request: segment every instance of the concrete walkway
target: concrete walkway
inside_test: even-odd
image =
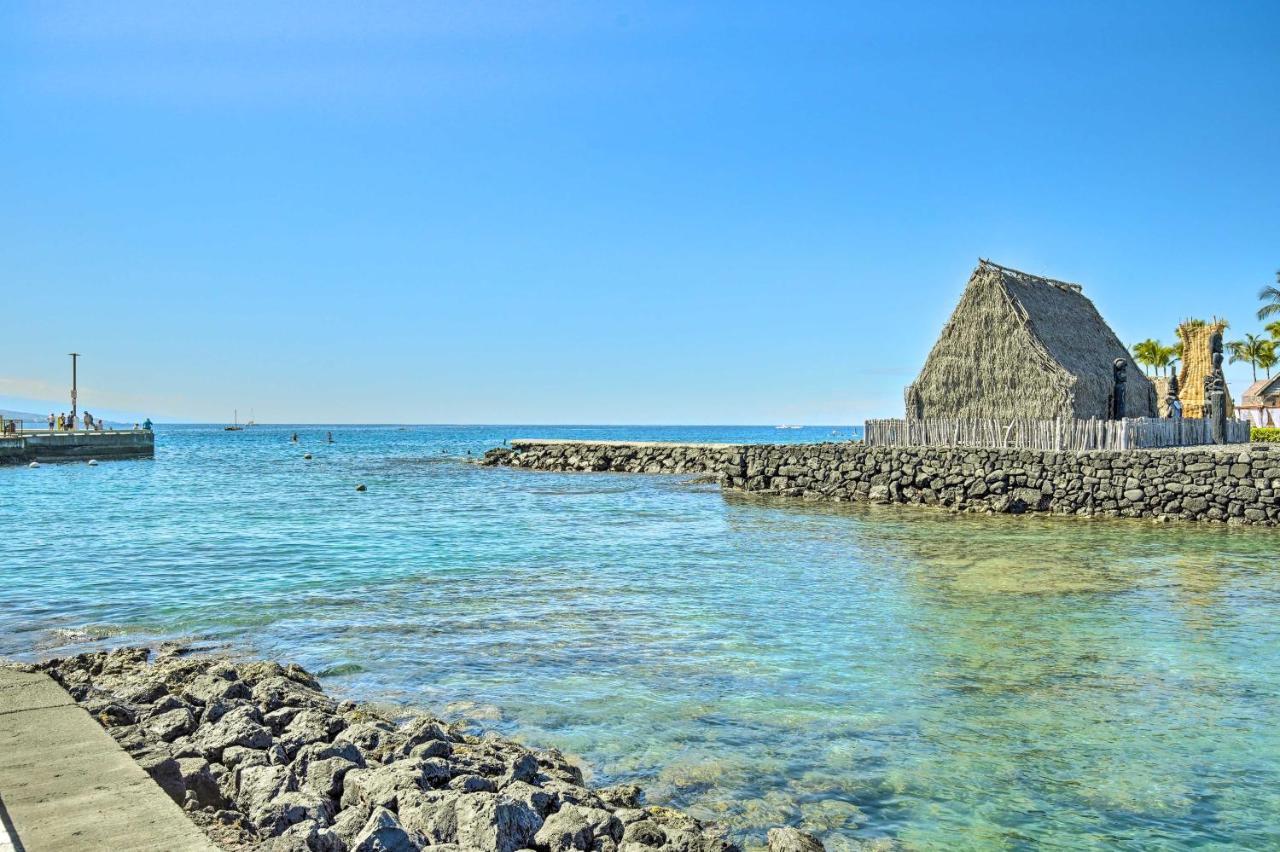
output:
[[[162,850],[176,852],[216,852],[216,848],[132,758],[48,675],[0,667],[0,850],[6,850],[6,841],[16,852],[73,852],[77,850]],[[16,832],[16,837],[3,837],[6,828]]]

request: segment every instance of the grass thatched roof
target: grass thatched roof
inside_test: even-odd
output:
[[[1194,319],[1183,322],[1176,330],[1182,344],[1182,357],[1179,375],[1180,399],[1183,404],[1183,416],[1193,418],[1206,416],[1206,404],[1204,392],[1204,380],[1212,370],[1212,356],[1211,339],[1213,334],[1225,332],[1227,322],[1215,318],[1211,323]],[[1227,416],[1233,416],[1233,406],[1229,389],[1226,394]]]
[[[1121,357],[1130,363],[1126,386],[1126,412],[1128,416],[1156,416],[1156,400],[1153,385],[1132,363],[1132,357],[1078,285],[1035,276],[983,260],[974,271],[960,301],[931,352],[917,380],[907,391],[908,416],[935,417],[1110,417],[1114,360]]]

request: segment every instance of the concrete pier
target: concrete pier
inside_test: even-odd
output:
[[[47,462],[143,458],[154,457],[154,432],[146,429],[131,430],[85,431],[42,431],[0,436],[0,464],[26,464],[32,461]]]
[[[153,850],[157,852],[216,852],[216,848],[174,802],[72,697],[47,674],[0,667],[0,817],[0,846],[28,852],[94,850]]]

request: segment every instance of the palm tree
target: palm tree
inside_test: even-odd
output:
[[[1264,326],[1264,330],[1269,334],[1273,341],[1280,341],[1280,320],[1276,320]]]
[[[1266,303],[1257,310],[1257,318],[1263,319],[1280,313],[1280,286],[1266,286],[1259,291],[1259,299]],[[1280,271],[1276,272],[1277,285],[1280,285]]]
[[[1271,379],[1270,370],[1276,364],[1278,357],[1276,342],[1274,341],[1262,340],[1261,347],[1257,360],[1258,366],[1263,367],[1266,372],[1266,378]]]
[[[1181,344],[1177,344],[1170,346],[1160,345],[1158,355],[1158,366],[1162,367],[1171,373],[1175,362],[1181,359]]]
[[[1231,352],[1230,363],[1247,362],[1251,364],[1253,375],[1253,382],[1257,381],[1256,372],[1260,355],[1271,342],[1251,333],[1245,335],[1245,339],[1231,342],[1226,345]]]
[[[1143,366],[1148,368],[1156,366],[1158,359],[1160,344],[1155,339],[1147,339],[1136,344],[1132,347],[1133,357],[1134,361]]]

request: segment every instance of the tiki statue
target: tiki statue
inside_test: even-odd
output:
[[[1211,337],[1211,346],[1213,370],[1205,377],[1204,384],[1206,412],[1211,421],[1211,430],[1213,443],[1226,444],[1226,388],[1224,375],[1222,369],[1223,353],[1222,333],[1215,331]]]
[[[1179,398],[1179,388],[1177,375],[1171,371],[1170,377],[1167,389],[1165,402],[1166,402],[1167,417],[1173,419],[1180,419],[1182,412],[1182,405]]]
[[[1112,419],[1120,420],[1125,418],[1125,396],[1127,376],[1126,374],[1127,362],[1124,358],[1116,358],[1113,363],[1113,384],[1114,388],[1111,413]]]

